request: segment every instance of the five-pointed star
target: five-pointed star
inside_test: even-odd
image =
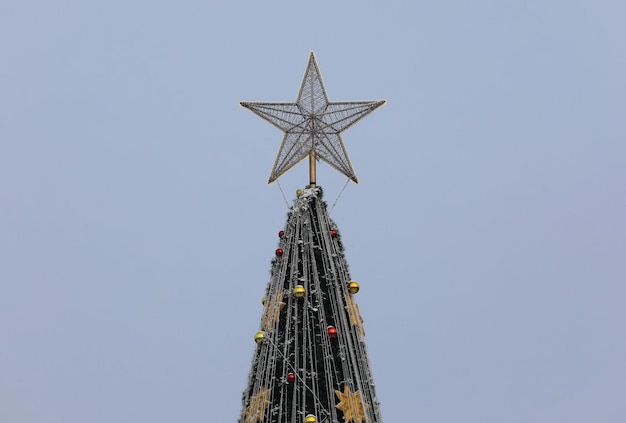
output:
[[[313,152],[315,158],[321,159],[356,183],[358,181],[342,140],[340,133],[368,114],[384,104],[386,100],[342,102],[329,102],[320,71],[313,52],[311,52],[298,97],[295,103],[240,102],[240,104],[285,132],[283,140],[269,178],[268,183],[272,183],[296,164]]]
[[[271,391],[261,386],[259,393],[251,397],[249,404],[244,413],[244,423],[254,423],[258,421],[262,421],[264,418],[265,410],[270,403],[269,398]]]
[[[343,393],[335,389],[335,392],[340,401],[336,406],[336,408],[344,412],[344,422],[349,422],[362,423],[366,418],[365,413],[370,408],[368,404],[363,403],[360,392],[361,391],[351,392],[347,385],[344,385],[344,391]]]

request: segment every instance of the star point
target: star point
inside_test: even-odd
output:
[[[341,133],[366,115],[385,104],[386,100],[338,102],[331,102],[328,97],[314,52],[311,52],[296,102],[292,103],[251,102],[241,101],[241,105],[269,122],[284,132],[284,136],[269,178],[268,183],[272,183],[306,157],[311,156],[318,160],[322,160],[356,183],[358,181],[342,139]]]

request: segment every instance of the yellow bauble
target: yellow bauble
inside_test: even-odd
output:
[[[315,423],[317,422],[317,418],[314,415],[310,414],[306,416],[304,422],[307,423]]]
[[[265,304],[267,300],[268,299],[264,296],[265,297],[262,297],[261,301],[264,306]]]
[[[255,334],[254,339],[257,344],[261,344],[262,343],[264,339],[265,333],[264,331],[260,331]]]
[[[351,294],[355,294],[359,292],[360,287],[358,283],[355,281],[350,281],[348,284],[348,289]]]
[[[297,189],[296,191],[296,195],[299,196],[304,192],[300,189]]]
[[[302,298],[305,296],[306,292],[305,288],[301,285],[297,285],[293,290],[293,295],[297,298]]]

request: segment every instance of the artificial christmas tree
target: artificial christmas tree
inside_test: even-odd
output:
[[[279,231],[279,244],[272,262],[271,278],[263,298],[264,308],[259,330],[253,337],[257,344],[250,371],[239,423],[344,423],[382,422],[366,349],[363,322],[355,298],[361,286],[351,279],[344,256],[340,232],[329,216],[321,188],[316,185],[316,160],[323,160],[355,182],[358,182],[339,133],[386,102],[385,101],[329,102],[315,57],[311,52],[297,101],[293,103],[240,102],[244,106],[283,130],[285,135],[269,180],[270,184],[301,160],[309,157],[310,181],[306,188],[297,192],[297,197],[290,209],[285,227]]]

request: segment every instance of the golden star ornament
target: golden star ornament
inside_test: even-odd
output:
[[[345,422],[361,423],[365,420],[367,420],[365,413],[369,408],[369,404],[364,404],[362,400],[360,391],[351,392],[347,385],[344,385],[344,389],[343,393],[335,389],[335,393],[340,401],[335,407],[343,412]]]
[[[356,326],[358,334],[362,336],[364,335],[363,319],[360,314],[358,306],[354,301],[351,295],[346,294],[344,297],[346,302],[345,308],[348,313],[349,318],[351,326]]]
[[[280,317],[280,313],[282,309],[286,304],[282,301],[285,295],[284,291],[282,291],[276,295],[266,302],[266,307],[262,323],[262,330],[272,329],[274,325],[278,322]]]
[[[244,423],[255,423],[264,419],[265,415],[265,410],[270,403],[269,399],[271,392],[270,390],[263,387],[261,387],[259,393],[251,397],[249,404],[244,413]]]

